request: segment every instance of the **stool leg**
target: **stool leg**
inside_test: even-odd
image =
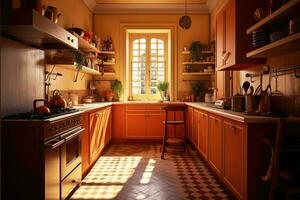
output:
[[[166,110],[165,116],[166,114],[165,119],[164,130],[164,134],[163,141],[161,152],[161,159],[164,159],[164,155],[166,142],[167,138],[167,123],[168,119],[167,115],[168,117],[168,113]]]
[[[186,115],[185,111],[183,111],[184,119],[184,144],[185,152],[188,152],[187,139],[186,135],[187,131],[186,128],[187,130],[186,123]]]

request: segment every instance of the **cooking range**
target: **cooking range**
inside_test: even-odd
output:
[[[52,110],[49,114],[23,113],[23,114],[8,116],[2,119],[2,156],[3,160],[2,173],[3,178],[2,187],[2,199],[25,199],[38,200],[42,199],[61,200],[66,199],[75,188],[80,184],[81,178],[81,135],[84,130],[81,125],[81,114],[77,109],[66,109]]]

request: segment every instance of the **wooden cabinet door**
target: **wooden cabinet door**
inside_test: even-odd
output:
[[[85,175],[90,165],[90,150],[89,145],[90,147],[89,138],[89,113],[83,113],[82,116],[82,126],[84,129],[84,131],[81,137],[81,148],[82,166],[82,175]]]
[[[126,126],[126,106],[123,104],[116,104],[112,106],[112,137],[115,139],[125,139],[126,137],[126,131],[124,131]]]
[[[132,112],[126,112],[126,129],[125,127],[126,134],[126,138],[144,138],[146,135],[146,115],[144,111],[143,112],[135,111],[137,112],[130,111]]]
[[[216,60],[217,68],[223,67],[225,63],[224,64],[223,58],[223,54],[225,50],[225,11],[223,10],[217,15],[216,22]]]
[[[222,118],[217,116],[211,115],[209,115],[209,125],[208,144],[208,159],[209,163],[211,166],[216,172],[216,173],[220,175],[222,172],[222,124]]]
[[[98,112],[92,113],[90,115],[90,162],[91,164],[97,159],[98,155],[99,135],[100,135],[101,127],[101,123],[103,116],[103,112],[99,111]]]
[[[225,65],[228,66],[232,66],[236,64],[236,59],[235,61],[236,53],[236,38],[237,40],[236,33],[236,14],[235,7],[236,5],[235,0],[230,0],[226,6],[225,9],[225,52],[224,57]]]
[[[146,115],[146,137],[155,139],[156,138],[162,139],[164,131],[164,126],[163,122],[165,119],[165,115],[163,111],[159,111],[161,112],[150,112],[147,114]]]
[[[204,112],[199,112],[198,119],[199,117],[199,127],[198,131],[199,135],[198,142],[198,148],[203,157],[207,158],[208,148],[208,114]]]
[[[199,110],[195,109],[193,111],[193,126],[192,141],[195,147],[198,148],[198,138],[199,122]]]
[[[227,121],[229,120],[224,120],[223,124],[224,134],[224,180],[227,184],[238,196],[242,199],[244,192],[243,193],[244,171],[244,167],[243,165],[244,161],[244,157],[243,144],[244,146],[243,138],[244,134],[243,133],[243,125],[235,122]]]
[[[192,107],[188,107],[187,120],[188,120],[187,124],[188,138],[191,142],[192,141],[193,125],[193,109]]]
[[[105,136],[105,145],[107,145],[110,141],[112,137],[112,114],[111,107],[107,108],[107,124]]]

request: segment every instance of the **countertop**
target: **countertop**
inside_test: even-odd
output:
[[[186,102],[186,105],[203,110],[214,114],[232,119],[240,122],[247,123],[274,123],[276,122],[278,118],[274,117],[257,116],[251,115],[247,115],[242,112],[234,112],[230,110],[227,110],[210,107],[205,103],[197,102]],[[287,118],[288,123],[289,122],[296,123],[300,123],[300,119],[299,117],[295,117],[291,116]]]
[[[226,110],[210,107],[206,105],[208,104],[201,102],[169,102],[147,101],[123,101],[121,102],[101,102],[86,104],[82,104],[72,107],[80,110],[77,112],[72,113],[65,115],[59,116],[43,120],[44,121],[53,121],[58,120],[65,117],[68,117],[97,109],[103,108],[108,106],[117,105],[134,105],[132,104],[139,105],[146,105],[153,104],[157,105],[176,104],[180,104],[184,103],[189,106],[200,109],[204,111],[234,120],[245,123],[274,123],[276,122],[278,118],[274,117],[256,116],[245,115],[244,113],[238,112],[234,112],[230,110]],[[298,117],[293,117],[291,116],[287,118],[288,122],[296,123],[300,123],[300,118]]]

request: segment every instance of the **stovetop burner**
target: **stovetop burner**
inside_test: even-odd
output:
[[[34,119],[47,119],[59,116],[76,112],[80,111],[79,110],[74,108],[65,108],[61,109],[50,109],[50,113],[44,114],[40,114],[33,112],[24,113],[12,115],[6,116],[5,115],[4,119],[29,119],[27,120]]]

